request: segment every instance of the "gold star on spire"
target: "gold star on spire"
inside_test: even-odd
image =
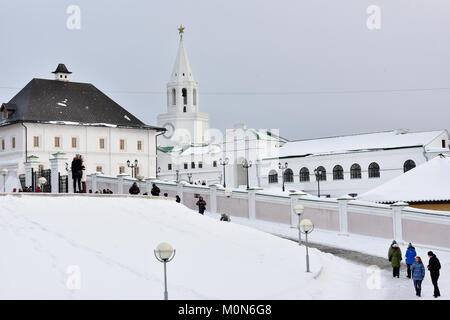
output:
[[[180,40],[184,39],[183,38],[184,29],[185,29],[182,25],[182,23],[178,29],[180,36]]]

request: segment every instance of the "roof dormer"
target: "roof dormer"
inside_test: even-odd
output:
[[[58,64],[58,65],[55,71],[51,73],[55,74],[55,80],[67,82],[69,81],[69,77],[72,72],[68,71],[68,70],[64,64]]]
[[[13,103],[3,103],[0,108],[1,115],[1,119],[4,120],[8,119],[16,110],[16,105]]]

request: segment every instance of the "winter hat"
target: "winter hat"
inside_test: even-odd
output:
[[[396,240],[393,240],[392,244],[396,244],[397,243]]]
[[[429,255],[427,256],[434,256],[434,253],[431,251],[430,250],[427,254]]]
[[[411,243],[409,243],[408,248],[409,248],[413,247]]]

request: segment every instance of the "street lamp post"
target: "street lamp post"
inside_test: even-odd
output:
[[[284,171],[288,168],[288,164],[286,161],[284,165],[283,166],[280,162],[279,165],[278,164],[279,168],[280,169],[282,170],[282,190],[284,193],[285,189],[285,182]]]
[[[47,182],[46,178],[44,177],[40,177],[38,180],[39,183],[41,187],[41,192],[44,192],[44,187]]]
[[[156,178],[158,179],[159,174],[161,171],[161,167],[158,167],[156,173]]]
[[[131,160],[127,160],[127,166],[130,168],[132,168],[132,178],[134,178],[135,174],[135,169],[138,165],[138,160],[136,159],[132,165],[130,161]]]
[[[6,192],[6,188],[5,185],[6,181],[6,177],[8,174],[8,169],[5,168],[1,170],[1,175],[3,176],[3,180],[4,192]]]
[[[158,245],[154,252],[156,259],[164,264],[164,300],[168,300],[167,281],[167,275],[166,264],[169,262],[174,258],[176,250],[175,251],[169,243],[167,243],[163,242]]]
[[[301,234],[300,221],[301,215],[304,211],[304,206],[300,204],[297,204],[294,208],[294,210],[298,217],[298,222],[299,240],[299,245],[301,245]]]
[[[317,168],[314,171],[318,185],[318,197],[320,197],[320,181],[323,171]]]
[[[223,166],[223,184],[224,188],[226,188],[225,173],[225,167],[229,162],[229,158],[227,157],[224,159],[220,158],[219,160],[219,164]]]
[[[242,163],[243,168],[247,169],[246,170],[247,176],[247,191],[249,188],[249,175],[248,170],[252,165],[251,159],[250,161],[247,161],[247,159],[244,159]]]
[[[306,250],[306,265],[307,271],[305,272],[310,272],[309,258],[308,247],[308,234],[312,232],[314,228],[314,224],[308,219],[303,219],[302,221],[301,219],[300,226],[301,232],[305,234],[305,238],[306,238],[305,242]]]

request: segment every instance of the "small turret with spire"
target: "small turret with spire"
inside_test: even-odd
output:
[[[69,81],[69,77],[72,72],[68,71],[68,70],[65,65],[66,64],[59,63],[56,69],[56,70],[51,73],[55,74],[55,80],[67,82]]]

